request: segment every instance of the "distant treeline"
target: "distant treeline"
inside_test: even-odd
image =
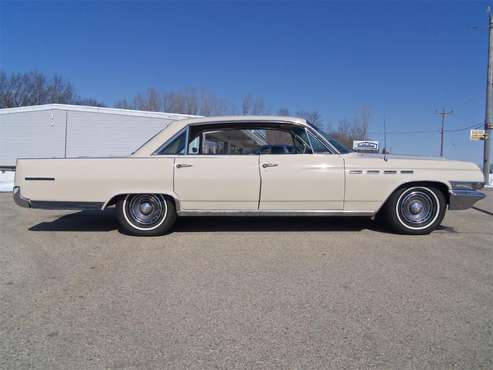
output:
[[[0,108],[4,108],[58,103],[59,104],[92,105],[90,106],[103,106],[105,105],[95,99],[87,98],[82,98],[77,94],[73,85],[58,74],[48,77],[40,72],[34,71],[23,73],[14,73],[8,74],[0,70]]]
[[[262,97],[251,94],[245,95],[241,100],[239,108],[225,98],[217,96],[212,92],[201,89],[190,88],[178,91],[167,91],[150,88],[145,92],[137,94],[133,97],[115,102],[114,107],[119,108],[206,116],[235,114],[246,115],[260,115],[271,114],[285,116],[291,115],[305,118],[313,124],[327,131],[342,143],[351,146],[353,140],[368,139],[368,128],[371,116],[371,109],[365,105],[350,119],[346,118],[336,121],[335,125],[324,119],[318,110],[308,111],[292,111],[287,107],[282,107],[276,110],[269,108]],[[80,96],[71,82],[59,75],[48,76],[37,71],[22,73],[7,73],[0,70],[0,108],[26,106],[56,103],[104,107],[105,104],[93,98]]]

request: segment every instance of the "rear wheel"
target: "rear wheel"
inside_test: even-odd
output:
[[[124,230],[134,235],[149,236],[162,235],[171,229],[176,220],[176,212],[174,202],[170,199],[161,194],[128,194],[117,202],[116,208],[117,212],[117,218]]]
[[[417,235],[428,234],[440,225],[444,217],[446,209],[446,200],[444,194],[437,188],[433,186],[411,186],[399,189],[392,194],[384,206],[383,213],[387,222],[393,230],[399,233],[406,234]]]

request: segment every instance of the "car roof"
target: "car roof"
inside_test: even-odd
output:
[[[306,120],[298,117],[280,116],[251,115],[245,115],[243,116],[225,116],[203,117],[191,118],[180,120],[175,121],[171,124],[174,126],[180,126],[184,127],[190,125],[220,124],[237,123],[246,123],[250,122],[259,123],[259,122],[264,123],[292,123],[305,126],[308,125]]]
[[[175,121],[170,124],[154,137],[133,153],[134,156],[149,155],[172,136],[186,127],[196,125],[218,124],[257,123],[285,123],[303,126],[310,126],[305,119],[296,117],[280,116],[268,116],[246,115],[244,116],[226,116],[204,117],[191,118]]]

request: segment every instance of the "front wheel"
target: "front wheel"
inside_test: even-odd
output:
[[[117,202],[116,208],[118,220],[124,230],[133,235],[146,236],[154,236],[163,234],[170,230],[176,221],[176,209],[173,201],[161,194],[128,194]]]
[[[446,200],[444,195],[438,188],[431,186],[412,186],[399,189],[393,193],[387,201],[382,211],[390,227],[395,231],[402,234],[419,235],[428,234],[440,225],[444,217],[446,209]]]

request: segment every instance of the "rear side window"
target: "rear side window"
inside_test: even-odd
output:
[[[186,132],[181,133],[181,134],[161,148],[159,150],[156,154],[159,155],[172,155],[185,154],[185,152]]]
[[[225,155],[223,154],[234,155],[255,154],[258,148],[262,139],[255,136],[255,133],[251,130],[225,129],[220,129],[218,130],[202,132],[202,146],[201,154],[208,155]]]

